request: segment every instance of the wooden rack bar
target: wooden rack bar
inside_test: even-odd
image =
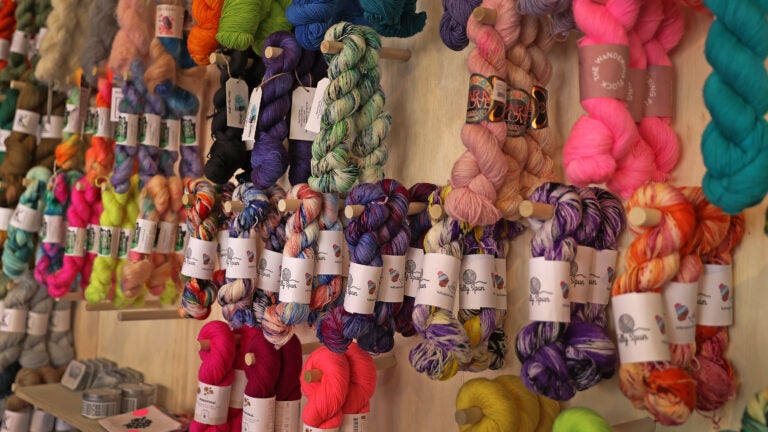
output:
[[[126,311],[120,311],[118,314],[118,321],[124,322],[129,321],[161,320],[168,319],[181,319],[181,317],[176,309],[163,309],[161,310],[148,310]]]
[[[410,60],[411,56],[411,52],[409,49],[405,49],[386,47],[382,47],[380,51],[380,57],[383,59],[406,61]],[[343,49],[343,45],[341,42],[331,41],[323,41],[320,48],[322,53],[338,53]]]
[[[628,221],[635,226],[650,227],[658,226],[662,219],[662,212],[656,209],[635,207],[628,213]]]
[[[86,304],[85,309],[90,312],[111,311],[115,311],[117,310],[129,312],[139,312],[139,310],[126,310],[125,308],[121,308],[115,307],[112,303],[106,302],[102,302],[100,303],[90,303]],[[159,309],[161,306],[160,302],[156,300],[147,300],[141,308],[142,309]]]
[[[552,219],[554,212],[554,206],[544,203],[539,203],[526,200],[521,202],[519,209],[520,215],[523,217],[529,217],[539,219]]]

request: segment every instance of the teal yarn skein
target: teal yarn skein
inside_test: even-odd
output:
[[[572,407],[561,412],[556,419],[551,432],[611,432],[612,428],[603,417],[594,411],[588,408],[578,407]]]
[[[704,101],[713,118],[704,131],[701,144],[704,162],[707,170],[703,180],[703,188],[708,199],[727,213],[734,214],[759,203],[768,191],[768,124],[764,117],[768,109],[768,73],[764,65],[768,52],[768,25],[765,20],[768,13],[768,0],[705,0],[705,5],[716,15],[706,39],[705,56],[714,69],[704,84]]]
[[[360,0],[359,4],[363,11],[364,16],[374,30],[386,37],[399,37],[404,38],[412,36],[422,31],[425,25],[427,16],[425,12],[416,13],[416,0]]]

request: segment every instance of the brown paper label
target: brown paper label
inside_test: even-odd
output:
[[[525,135],[530,119],[531,99],[531,95],[523,89],[515,88],[511,88],[507,90],[507,104],[505,116],[507,128],[507,137],[520,137]]]
[[[645,102],[645,116],[652,117],[672,117],[674,109],[674,94],[673,90],[674,72],[671,66],[652,65],[648,67],[647,88],[647,96]]]
[[[548,96],[548,92],[546,88],[539,86],[533,86],[531,90],[532,101],[531,112],[531,120],[530,127],[533,129],[542,129],[548,127],[548,110],[547,106]]]
[[[642,118],[644,113],[644,103],[646,98],[647,86],[647,70],[635,68],[630,68],[628,73],[627,90],[626,97],[628,110],[632,116],[635,122],[639,122]]]
[[[486,120],[493,122],[504,121],[505,103],[495,100],[494,93],[494,89],[501,87],[496,84],[496,81],[503,82],[501,78],[496,76],[488,77],[473,73],[470,77],[470,82],[467,105],[467,115],[466,122],[470,124],[479,123]]]
[[[628,66],[629,50],[627,46],[618,44],[598,44],[596,45],[583,46],[579,48],[579,65],[580,99],[599,98],[612,98],[624,100],[626,96],[626,85],[628,73]]]

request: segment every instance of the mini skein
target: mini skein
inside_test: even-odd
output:
[[[71,323],[55,323],[59,326],[66,326],[68,330],[62,331],[55,331],[56,327],[53,322],[57,312],[71,310],[72,305],[70,301],[61,300],[54,302],[51,318],[50,333],[46,345],[50,358],[51,366],[58,368],[65,367],[75,358],[74,343],[74,338],[71,329]]]
[[[365,414],[370,412],[370,400],[373,396],[375,391],[377,379],[376,367],[370,355],[364,351],[356,344],[352,343],[344,354],[349,364],[349,382],[347,395],[342,408],[343,415],[354,414]]]
[[[69,189],[65,172],[58,172],[50,178],[44,196],[44,216],[63,216],[65,207],[68,201]],[[34,271],[35,280],[44,285],[47,274],[54,272],[61,266],[61,260],[63,257],[63,249],[60,243],[46,243],[41,241],[39,245],[39,250],[37,254]]]
[[[152,177],[160,173],[159,166],[160,153],[159,142],[154,143],[140,143],[137,150],[138,166],[138,170],[141,187]],[[166,117],[168,109],[164,98],[154,94],[150,91],[149,84],[146,80],[146,71],[143,79],[134,79],[133,84],[138,92],[144,96],[144,105],[143,112],[144,116],[150,115],[156,115],[162,118]],[[136,69],[136,73],[140,73],[140,69]],[[146,121],[143,118],[139,121]],[[137,62],[136,66],[140,66]]]
[[[462,51],[469,43],[469,39],[467,35],[467,24],[474,9],[480,6],[483,1],[475,0],[443,0],[443,15],[440,22],[440,37],[444,44],[449,48],[455,51]]]
[[[278,203],[285,198],[285,191],[277,185],[266,191],[269,198],[269,211],[267,216],[263,223],[258,226],[259,234],[267,250],[278,252],[282,251],[286,242],[285,219],[282,213],[278,210]],[[257,328],[261,328],[266,309],[277,304],[277,293],[269,292],[257,287],[253,301],[254,316]]]
[[[323,372],[321,379],[316,382],[309,383],[301,379],[301,392],[307,398],[307,402],[302,411],[302,419],[305,425],[322,429],[330,429],[337,428],[341,425],[343,418],[342,408],[347,398],[350,378],[350,366],[348,358],[343,354],[334,353],[324,346],[320,346],[310,354],[304,364],[302,372],[318,369]]]
[[[85,149],[81,148],[81,138],[79,133],[73,133],[63,132],[63,139],[55,149],[55,163],[58,168],[66,170],[71,170],[73,169],[81,171],[84,169],[84,159]],[[66,104],[73,105],[78,105],[80,92],[79,87],[74,87],[68,91]],[[77,77],[77,81],[81,80]]]
[[[185,179],[199,178],[202,174],[202,168],[199,154],[199,145],[176,145],[179,150],[170,150],[174,147],[174,143],[168,143],[168,148],[161,150],[159,167],[161,173],[167,177],[173,177],[175,174],[175,164],[181,156],[181,161],[179,165],[179,175]],[[184,117],[193,117],[197,118],[200,105],[197,97],[191,92],[179,86],[175,86],[166,99],[168,111],[167,119],[180,121],[183,124],[179,127],[183,129]]]
[[[114,152],[114,162],[112,175],[110,178],[110,183],[117,193],[126,193],[130,186],[130,178],[134,171],[134,164],[138,150],[138,143],[131,143],[134,145],[126,145],[116,144]],[[131,77],[123,81],[122,90],[123,97],[121,100],[118,108],[119,112],[131,115],[140,115],[144,109],[144,96],[141,85],[137,85],[136,81],[141,79],[143,72],[143,68],[142,63],[138,60],[133,60],[130,65]]]
[[[149,58],[149,48],[155,32],[155,2],[148,2],[140,0],[119,0],[115,13],[119,29],[115,34],[109,59],[109,66],[118,74],[128,71],[134,61],[138,61],[145,65]],[[138,77],[131,71],[132,80]]]
[[[332,309],[343,290],[341,275],[334,275],[316,274],[313,281],[312,295],[308,322],[311,326],[318,321],[323,319],[326,314]],[[318,220],[320,231],[343,231],[342,223],[339,220],[340,201],[338,196],[334,194],[323,194],[323,204],[322,213]]]
[[[198,379],[200,383],[218,386],[230,386],[235,378],[232,370],[236,348],[233,334],[226,324],[220,321],[212,321],[207,323],[201,328],[197,339],[198,341],[206,339],[210,341],[210,350],[199,350],[199,355],[202,362],[198,374]],[[207,425],[193,420],[190,425],[190,431],[199,432],[228,431],[229,427],[226,423],[222,425]]]
[[[19,358],[19,362],[23,368],[35,369],[39,369],[49,364],[50,360],[46,345],[46,341],[48,337],[46,330],[46,334],[40,335],[27,334],[24,340]],[[34,293],[31,298],[29,304],[29,311],[27,317],[27,330],[29,331],[31,322],[35,319],[32,314],[43,315],[47,317],[52,311],[54,300],[48,296],[47,289],[43,285],[37,284],[34,289]],[[45,320],[46,329],[47,331],[47,320]]]
[[[194,62],[199,65],[206,65],[210,63],[209,59],[209,55],[215,51],[218,45],[216,38],[222,9],[224,0],[193,0],[192,5],[191,14],[195,22],[195,24],[190,31],[187,40],[187,47]]]
[[[114,139],[110,137],[98,136],[95,132],[91,139],[90,147],[86,152],[86,174],[89,181],[95,185],[100,185],[101,182],[107,180],[114,164]],[[98,77],[98,86],[95,101],[97,109],[107,109],[108,113],[111,105],[112,82],[113,74],[107,70],[107,75],[103,77]]]
[[[91,1],[88,9],[87,34],[83,42],[80,58],[80,62],[85,78],[92,87],[96,87],[97,79],[91,72],[93,68],[101,63],[109,57],[111,46],[119,27],[115,15],[115,11],[118,5],[118,0],[106,0],[104,1]]]
[[[30,274],[27,273],[14,280],[14,288],[8,292],[4,300],[5,310],[13,310],[28,311],[31,299],[37,289],[36,283]],[[4,370],[17,361],[18,361],[26,334],[26,328],[19,332],[0,332],[0,365],[0,370]]]
[[[67,81],[79,66],[78,56],[69,55],[81,51],[83,41],[87,31],[84,27],[87,16],[88,9],[86,1],[81,0],[51,0],[52,9],[45,24],[47,30],[46,37],[42,40],[39,52],[40,58],[35,69],[35,77],[40,81],[50,84],[57,90],[63,90],[71,86]],[[61,45],[65,40],[69,50],[60,50]]]
[[[98,226],[100,217],[103,211],[103,205],[101,197],[101,188],[87,181],[87,173],[86,176],[85,197],[86,205],[93,207],[87,224],[91,225]],[[86,252],[85,258],[80,275],[80,285],[83,290],[86,289],[90,282],[90,278],[94,262],[97,256],[97,254],[92,250]]]
[[[125,296],[123,290],[119,288],[122,285],[123,271],[124,266],[130,261],[130,252],[123,257],[117,260],[117,264],[114,270],[114,283],[115,289],[112,290],[112,303],[116,308],[121,308],[133,305],[139,306],[143,303],[144,295],[135,296],[130,298]],[[121,228],[123,230],[135,230],[135,222],[139,213],[139,180],[138,175],[134,175],[131,179],[130,188],[128,192],[129,195],[125,205]]]
[[[572,0],[547,0],[543,1],[527,0],[518,0],[517,6],[521,13],[525,15],[542,16],[551,16],[553,22],[551,30],[553,34],[565,34],[575,29],[576,27],[571,6]]]
[[[597,413],[589,408],[577,407],[571,407],[561,412],[557,417],[552,428],[552,432],[566,432],[575,431],[598,432],[610,432],[612,429],[605,419]]]

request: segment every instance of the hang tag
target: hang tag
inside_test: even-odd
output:
[[[729,265],[705,265],[700,281],[697,304],[698,308],[697,315],[699,325],[724,327],[733,325],[733,298],[732,267]]]
[[[424,251],[418,248],[410,247],[409,248],[406,255],[405,270],[404,274],[405,282],[405,290],[404,295],[414,298],[416,297],[423,274],[423,269]]]
[[[310,304],[311,298],[311,287],[312,287],[314,260],[297,258],[284,255],[282,259],[282,265],[280,273],[280,282],[279,297],[281,302],[288,303]]]
[[[56,332],[60,333],[69,331],[71,328],[71,308],[66,308],[64,309],[56,309],[52,311],[49,328],[52,332],[56,333]]]
[[[108,139],[112,138],[113,134],[112,128],[112,124],[110,120],[110,108],[100,107],[97,110],[96,124],[97,126],[94,136],[103,138]]]
[[[81,257],[85,256],[86,247],[86,229],[81,227],[67,227],[65,243],[65,256]]]
[[[240,369],[234,369],[234,379],[232,385],[232,389],[230,393],[230,398],[229,407],[236,409],[244,409],[244,393],[247,382],[247,378],[244,370]]]
[[[29,432],[49,432],[53,430],[55,422],[55,417],[49,413],[42,410],[36,408],[33,412],[30,423],[29,428]]]
[[[143,114],[139,120],[139,127],[138,140],[140,144],[152,147],[159,147],[160,140],[161,124],[162,120],[159,115],[151,114]]]
[[[599,250],[594,253],[593,268],[590,275],[589,282],[590,287],[589,292],[589,302],[594,304],[607,305],[610,300],[610,296],[613,283],[616,277],[616,264],[618,256],[618,251],[614,250]]]
[[[575,303],[584,304],[588,302],[589,298],[589,281],[590,275],[593,265],[595,249],[590,247],[579,245],[577,248],[575,257],[570,266],[571,277],[570,296],[571,303]]]
[[[305,127],[306,131],[316,134],[320,132],[322,115],[325,109],[325,96],[327,89],[330,84],[330,79],[326,77],[320,80],[315,91],[309,115]]]
[[[351,263],[345,289],[344,304],[344,310],[350,313],[364,314],[369,315],[373,313],[381,277],[382,267],[368,266],[356,263]]]
[[[189,116],[183,116],[181,122],[181,146],[198,146],[197,135],[197,116]]]
[[[86,252],[94,255],[98,253],[99,239],[100,232],[99,225],[93,224],[88,224],[86,227],[86,242],[85,244]]]
[[[170,254],[174,249],[174,245],[175,237],[178,225],[177,223],[169,222],[160,222],[158,232],[155,249],[155,252],[159,254]]]
[[[186,248],[184,262],[181,273],[186,276],[204,280],[210,280],[213,274],[216,250],[216,242],[206,241],[191,237]]]
[[[96,107],[89,106],[85,115],[84,134],[87,135],[94,134],[96,130],[97,126],[98,118],[98,112]]]
[[[134,229],[135,231],[131,250],[141,254],[147,255],[151,253],[154,246],[157,233],[158,224],[157,222],[145,219],[137,219]]]
[[[42,313],[34,312],[30,311],[27,316],[26,331],[27,335],[39,336],[43,336],[47,334],[49,318],[49,313]]]
[[[236,279],[249,279],[256,278],[258,274],[259,261],[257,258],[257,241],[255,237],[250,238],[230,238],[228,242],[226,254],[227,260],[226,277]]]
[[[300,86],[292,92],[291,115],[289,139],[294,140],[313,141],[316,134],[305,129],[312,109],[314,97],[316,93],[316,88],[305,88]]]
[[[227,417],[231,390],[231,386],[222,387],[198,382],[197,394],[194,415],[194,421],[209,425],[221,425],[227,423]]]
[[[382,255],[382,261],[381,274],[379,282],[379,291],[377,301],[391,303],[400,303],[403,301],[404,293],[405,279],[404,275],[405,271],[405,263],[406,259],[405,255]]]
[[[165,4],[161,4],[156,7],[155,35],[159,38],[170,38],[181,39],[184,23],[184,9],[182,5]]]
[[[301,400],[291,400],[289,401],[277,401],[275,409],[275,427],[274,432],[295,432],[301,429]]]
[[[118,122],[121,113],[119,109],[120,103],[124,97],[121,87],[117,87],[113,86],[111,90],[110,116],[110,122]]]
[[[216,233],[217,247],[216,253],[217,251],[218,265],[220,270],[226,270],[228,262],[227,261],[227,251],[228,243],[230,239],[228,230],[224,229],[226,230],[221,230]]]
[[[26,327],[28,311],[27,310],[13,309],[6,307],[3,310],[2,320],[0,322],[0,331],[8,333],[26,333]]]
[[[688,344],[695,342],[696,318],[697,307],[696,304],[699,282],[690,283],[670,282],[663,287],[662,294],[666,316],[668,320],[668,342],[676,344]]]
[[[78,106],[73,104],[66,104],[64,120],[63,132],[70,134],[74,134],[79,132],[78,121],[79,117]]]
[[[40,114],[34,112],[21,109],[17,109],[14,116],[13,131],[29,135],[36,135],[40,118]]]
[[[26,57],[29,51],[30,45],[30,36],[22,31],[16,30],[13,35],[10,47],[10,52],[18,54]]]
[[[127,147],[137,147],[138,142],[139,116],[135,114],[118,113],[118,117],[115,132],[115,141],[117,145],[121,145]]]
[[[5,153],[7,150],[6,141],[10,135],[12,131],[4,129],[0,129],[0,153]]]
[[[496,258],[494,261],[494,272],[492,275],[494,290],[496,294],[496,309],[501,310],[507,310],[507,299],[508,295],[506,283],[507,268],[506,259],[502,258]]]
[[[123,259],[127,258],[130,248],[132,244],[135,232],[133,229],[121,229],[120,233],[120,237],[118,247],[118,258]]]
[[[0,431],[5,432],[28,432],[31,419],[31,409],[27,408],[20,411],[14,411],[6,409],[3,415],[2,424]]]
[[[448,255],[437,253],[428,253],[424,255],[423,266],[423,271],[415,301],[416,305],[424,304],[438,307],[449,311],[453,311],[459,280],[461,260]]]
[[[320,230],[317,241],[317,252],[315,256],[315,273],[319,275],[341,275],[343,261],[342,252],[343,245],[345,242],[343,231]]]
[[[57,215],[44,215],[43,220],[43,225],[41,230],[42,234],[41,242],[49,244],[61,244],[64,239],[65,227],[63,216]]]
[[[0,207],[0,231],[8,231],[10,220],[15,209],[6,208],[4,207]]]
[[[570,322],[570,271],[571,263],[566,261],[547,261],[543,256],[529,259],[529,284],[528,289],[529,321],[556,322]]]
[[[9,223],[11,226],[27,232],[35,233],[39,232],[42,226],[43,212],[30,208],[23,204],[18,204],[14,211]]]
[[[644,362],[669,361],[670,355],[666,332],[666,322],[661,295],[657,293],[629,293],[613,297],[611,302],[613,308],[614,322],[617,334],[617,342],[621,364]]]
[[[242,140],[248,140],[255,141],[258,121],[262,96],[262,91],[261,87],[257,87],[252,92],[249,100],[249,104],[247,110],[247,116],[243,127]]]
[[[275,432],[275,397],[267,398],[254,398],[245,394],[243,404],[242,430],[249,432]]]
[[[256,287],[264,291],[269,292],[276,293],[280,291],[280,277],[282,262],[282,254],[265,248],[260,255],[259,259],[259,263],[257,271]]]
[[[0,37],[0,61],[7,61],[9,56],[10,46],[10,41],[6,39],[1,39]]]
[[[471,254],[463,257],[460,273],[459,296],[460,309],[467,309],[496,308],[497,304],[496,294],[493,288],[493,281],[492,276],[495,270],[495,264],[493,255],[483,254]]]
[[[363,414],[343,414],[343,421],[339,432],[368,432],[368,421],[369,413]]]
[[[50,116],[42,116],[40,136],[43,139],[61,139],[63,136],[63,128],[64,116],[59,116],[52,115]]]
[[[184,254],[189,237],[189,233],[188,228],[186,223],[179,223],[176,229],[176,233],[174,245],[174,252],[178,254]]]
[[[118,258],[120,235],[121,231],[120,227],[99,226],[99,237],[98,256],[113,258]]]
[[[225,82],[227,115],[227,126],[235,128],[243,128],[245,122],[246,112],[248,101],[248,87],[244,80],[230,78]]]
[[[181,124],[179,120],[171,119],[166,119],[162,121],[161,128],[160,148],[165,151],[178,152],[180,148],[181,132]]]

